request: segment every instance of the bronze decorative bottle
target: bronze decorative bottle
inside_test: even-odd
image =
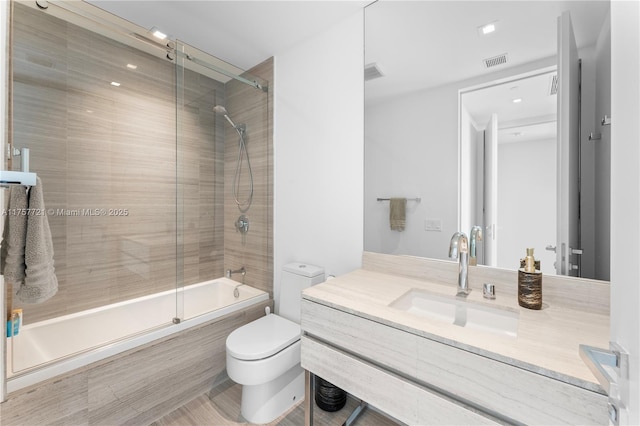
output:
[[[518,271],[518,302],[520,306],[530,309],[539,310],[542,308],[542,273],[536,269],[536,262],[533,255],[534,249],[532,248],[527,248],[527,255],[521,265],[524,264]]]

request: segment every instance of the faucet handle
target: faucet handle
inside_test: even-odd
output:
[[[495,285],[491,283],[483,283],[483,297],[487,299],[495,299]]]

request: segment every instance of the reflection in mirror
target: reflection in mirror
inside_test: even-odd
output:
[[[554,273],[555,254],[544,247],[557,245],[558,235],[555,231],[556,161],[555,111],[534,110],[525,85],[540,86],[547,103],[555,106],[558,95],[551,94],[554,76],[558,65],[558,19],[566,10],[570,16],[581,61],[580,148],[580,246],[584,254],[568,256],[568,274],[599,279],[609,279],[609,129],[600,124],[601,115],[610,114],[610,77],[608,73],[610,50],[609,1],[537,2],[533,1],[469,2],[426,1],[409,2],[380,0],[365,9],[365,237],[364,246],[367,251],[446,259],[448,242],[455,231],[470,232],[472,225],[482,225],[484,237],[479,246],[480,260],[485,258],[492,227],[498,239],[495,266],[516,269],[527,247],[533,247],[545,273]],[[478,168],[484,166],[484,159],[462,149],[462,137],[475,136],[476,145],[484,148],[488,116],[497,115],[497,222],[485,223],[484,190],[486,183]],[[406,201],[404,231],[390,229],[390,203],[377,198],[420,198],[421,202]],[[494,104],[502,97],[509,100],[509,108],[532,111],[513,117],[499,106],[480,111],[480,107]],[[482,26],[492,22],[496,30],[485,35]],[[540,131],[536,144],[522,142]],[[488,93],[491,89],[506,91],[501,95]],[[589,134],[599,134],[600,140],[589,140]],[[518,96],[508,93],[515,84]],[[528,82],[523,76],[541,78]]]
[[[505,268],[514,268],[523,256],[522,242],[526,241],[529,246],[538,248],[535,254],[541,265],[541,271],[546,274],[555,274],[555,253],[542,248],[555,245],[556,235],[556,123],[557,73],[554,69],[536,71],[531,75],[517,76],[506,81],[460,91],[460,157],[470,159],[461,166],[461,191],[460,208],[462,229],[470,229],[476,223],[487,223],[483,200],[487,199],[491,188],[486,177],[496,176],[496,200],[499,228],[496,233],[488,226],[484,227],[485,245],[479,244],[478,263]],[[488,170],[488,150],[484,150],[489,141],[487,130],[491,124],[491,119],[496,121],[497,162],[493,163],[493,170]],[[496,247],[492,263],[488,253],[488,244]]]

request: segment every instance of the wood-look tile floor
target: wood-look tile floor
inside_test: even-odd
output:
[[[250,425],[240,415],[241,386],[229,381],[217,387],[211,394],[204,394],[153,423],[149,426],[243,426]],[[316,406],[314,410],[314,426],[341,426],[358,404],[357,400],[348,397],[347,403],[344,408],[337,412],[333,413],[324,412]],[[304,405],[302,401],[280,417],[267,425],[269,426],[304,426]],[[372,410],[366,409],[353,426],[398,426],[399,424]]]

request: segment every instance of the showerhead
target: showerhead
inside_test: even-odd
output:
[[[231,125],[237,130],[237,126],[235,124],[231,119],[228,114],[228,112],[225,107],[220,105],[216,105],[213,109],[215,113],[219,114],[223,114],[224,116]]]

